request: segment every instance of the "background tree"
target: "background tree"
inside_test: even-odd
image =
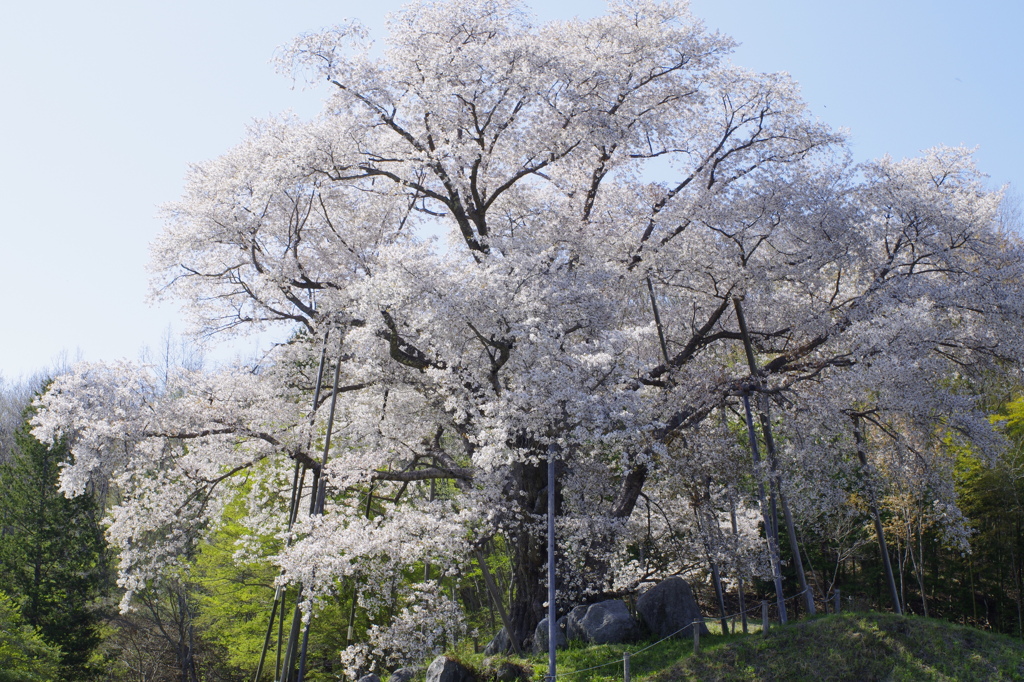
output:
[[[9,381],[0,375],[0,464],[9,462],[15,449],[15,435],[24,423],[25,410],[43,382],[40,378],[33,378],[26,381]]]
[[[104,549],[99,506],[89,493],[69,500],[58,488],[60,469],[69,459],[69,449],[63,440],[45,446],[29,433],[27,422],[34,410],[28,408],[24,414],[25,422],[15,435],[15,447],[8,462],[0,466],[0,488],[5,492],[0,498],[0,579],[10,593],[18,596],[25,623],[38,629],[45,640],[61,650],[61,678],[71,680],[85,679],[97,671],[89,669],[89,659],[100,638],[98,627],[100,619],[96,602],[106,577],[101,559]]]
[[[37,629],[25,623],[21,616],[19,604],[4,592],[0,592],[0,682],[49,682],[56,678],[60,665],[61,652],[59,648],[49,643],[42,637]]]

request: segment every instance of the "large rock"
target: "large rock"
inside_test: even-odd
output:
[[[426,682],[476,682],[476,679],[470,670],[457,661],[442,655],[437,657],[429,666],[426,673]]]
[[[684,638],[692,637],[692,625],[695,620],[700,620],[700,634],[709,634],[693,595],[690,586],[680,577],[676,576],[660,582],[640,596],[635,607],[641,619],[654,635],[661,639],[675,633],[677,637]]]
[[[405,668],[400,668],[391,673],[389,678],[389,682],[411,682],[416,677],[418,670],[422,670],[422,668],[404,667]]]
[[[569,640],[578,639],[594,644],[620,643],[634,640],[638,634],[638,624],[629,612],[625,603],[620,600],[610,600],[576,607],[567,616],[567,635]]]
[[[532,679],[532,672],[529,667],[520,665],[507,661],[502,661],[496,667],[494,673],[494,679],[498,682],[530,682]]]
[[[382,682],[379,676],[375,674],[371,673],[363,676],[359,678],[358,682]]]
[[[548,619],[546,616],[538,625],[535,631],[533,642],[533,651],[536,653],[543,653],[548,651],[549,634],[548,623]],[[556,649],[563,649],[568,647],[568,640],[566,634],[566,625],[567,617],[565,616],[556,620]]]
[[[504,627],[502,627],[492,640],[484,648],[483,653],[486,656],[501,655],[511,652],[511,642]]]

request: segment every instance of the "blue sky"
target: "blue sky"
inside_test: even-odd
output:
[[[0,220],[0,376],[15,379],[49,367],[63,355],[91,360],[135,359],[144,345],[157,346],[168,325],[178,332],[184,327],[173,305],[154,308],[146,305],[148,244],[158,232],[157,205],[178,198],[187,164],[220,155],[240,140],[249,121],[291,109],[306,117],[316,112],[321,92],[295,90],[267,64],[275,49],[298,33],[327,26],[349,16],[359,17],[381,37],[384,15],[402,2],[185,0],[161,2],[97,0],[88,3],[63,1],[7,4],[0,28]],[[691,0],[694,14],[742,43],[733,61],[760,71],[789,71],[800,84],[813,113],[829,124],[850,128],[854,156],[861,161],[888,153],[900,158],[937,144],[978,145],[977,162],[995,187],[1007,183],[1024,190],[1024,128],[1020,119],[1024,108],[1024,4],[1018,0],[977,0],[973,3],[915,0],[828,2],[801,0]],[[604,11],[604,2],[577,0],[546,9],[534,2],[539,19],[596,15]],[[252,350],[244,344],[226,352]]]

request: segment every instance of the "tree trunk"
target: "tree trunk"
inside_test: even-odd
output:
[[[546,515],[547,471],[544,465],[529,465],[520,463],[512,466],[510,486],[518,491],[522,514],[515,529],[509,532],[507,538],[512,561],[512,593],[509,613],[512,629],[520,644],[533,635],[537,624],[546,616],[544,604],[547,600],[546,576],[547,542],[542,532],[534,532]],[[647,467],[641,465],[635,467],[623,476],[609,515],[613,518],[628,518],[634,510],[648,475]],[[614,537],[597,537],[591,541],[592,561],[588,562],[588,572],[583,578],[595,594],[605,593],[609,566],[603,557]],[[559,459],[556,463],[556,517],[561,514],[563,499],[557,481],[563,474],[566,464]],[[537,461],[546,463],[547,453],[538,451]]]
[[[520,498],[523,511],[521,521],[507,539],[512,561],[512,597],[509,612],[509,619],[512,630],[508,633],[521,648],[544,616],[544,603],[547,597],[544,576],[546,561],[546,539],[532,531],[533,521],[532,517],[546,507],[546,468],[537,465],[515,464],[512,471],[513,484],[521,493]]]

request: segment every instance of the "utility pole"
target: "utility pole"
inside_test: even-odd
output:
[[[553,682],[556,678],[556,635],[557,631],[556,616],[555,530],[555,486],[556,482],[555,463],[555,457],[558,447],[553,443],[548,446],[548,496],[548,521],[547,538],[548,560],[548,655],[549,661],[548,682]]]

